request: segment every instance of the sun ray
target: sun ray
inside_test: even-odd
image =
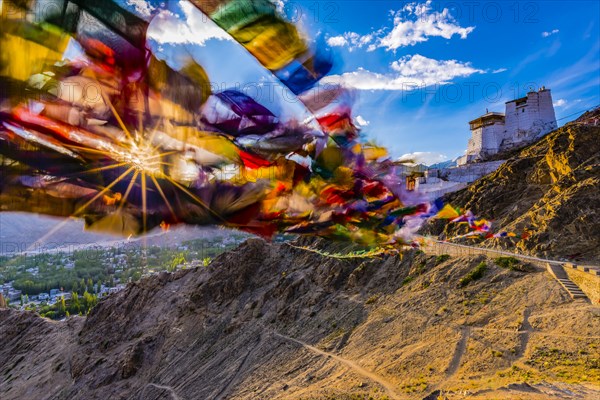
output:
[[[159,157],[161,157],[173,154],[181,153],[181,151],[177,150],[173,150],[175,151],[170,151],[162,153],[157,154],[148,158],[149,159],[153,159]]]
[[[157,132],[160,125],[163,121],[163,117],[160,117],[154,127],[152,131],[149,139],[147,139],[147,144],[148,142],[151,146]],[[155,149],[158,149],[159,146],[156,146]]]
[[[25,251],[28,252],[32,250],[32,248],[39,244],[41,245],[46,239],[61,229],[70,221],[71,217],[67,217],[62,221],[51,229],[45,234],[40,238],[39,238],[32,243]]]
[[[125,193],[119,206],[118,211],[122,211],[121,210],[126,202],[135,182],[139,173],[140,172],[136,170],[131,180]]]
[[[58,231],[68,223],[72,217],[74,217],[90,204],[101,196],[112,187],[117,183],[133,169],[132,167],[110,184],[97,194],[89,201],[78,209],[70,216],[66,218],[54,227],[26,249],[26,251],[31,251],[32,247],[39,243],[43,243],[44,240]]]
[[[86,152],[102,154],[103,155],[109,156],[113,153],[111,153],[105,150],[92,149],[92,148],[74,145],[68,144],[64,144],[65,147],[71,148],[79,150],[82,150]]]
[[[123,162],[121,163],[119,163],[107,166],[90,169],[82,172],[80,172],[84,174],[98,172],[106,170],[108,170],[121,167],[126,165],[128,163]]]
[[[143,117],[143,113],[141,109],[139,110],[138,111],[138,129],[139,135],[137,135],[141,138],[144,131]]]
[[[176,215],[169,201],[163,191],[157,179],[152,175],[151,174],[151,179],[152,179],[158,191],[163,199],[171,214],[175,221],[177,219]]]
[[[145,171],[142,171],[141,174],[142,197],[142,207],[143,229],[144,234],[147,230],[147,194],[146,192],[147,188],[146,179],[146,175]]]
[[[208,206],[199,198],[183,186],[168,176],[165,175],[164,177],[181,190],[189,196],[217,218],[224,222],[227,222],[223,217],[213,210]]]
[[[130,168],[118,177],[112,182],[98,193],[91,199],[82,206],[77,209],[72,215],[72,216],[76,216],[78,214],[99,198],[107,192],[127,175],[133,170],[134,170],[134,167],[130,167]]]
[[[143,230],[144,234],[143,241],[143,255],[144,263],[142,266],[142,275],[147,267],[147,234],[146,236],[147,230],[147,195],[146,172],[142,170],[141,174],[142,196],[142,208]]]
[[[121,118],[118,114],[109,97],[102,91],[100,91],[102,97],[111,110],[121,128],[125,133],[130,140],[134,141],[129,131]]]

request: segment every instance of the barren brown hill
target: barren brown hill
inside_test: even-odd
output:
[[[549,134],[534,144],[523,149],[505,163],[494,173],[475,182],[464,190],[448,195],[446,199],[451,204],[469,209],[478,215],[494,221],[501,230],[514,231],[520,235],[527,230],[532,234],[528,239],[506,238],[488,240],[482,245],[513,249],[537,256],[600,262],[600,126],[585,125],[590,121],[590,113],[586,113],[578,120]],[[425,229],[430,233],[452,236],[461,231],[454,225],[447,225],[439,222]]]
[[[600,310],[584,301],[573,302],[554,279],[542,271],[519,272],[500,268],[486,258],[438,258],[413,250],[401,256],[386,256],[380,259],[340,259],[284,244],[269,244],[253,238],[233,251],[219,256],[209,267],[155,275],[130,285],[123,291],[103,299],[87,318],[75,317],[62,322],[47,321],[32,313],[0,309],[0,399],[5,400],[30,399],[181,399],[421,399],[426,398],[544,399],[597,399],[600,394]],[[335,252],[328,244],[311,243],[311,249],[325,248]]]

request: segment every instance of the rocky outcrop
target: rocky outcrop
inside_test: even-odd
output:
[[[526,238],[488,240],[482,245],[514,249],[533,255],[569,259],[579,259],[596,262],[600,261],[600,176],[600,126],[588,126],[575,123],[556,130],[536,143],[522,150],[493,173],[477,181],[462,191],[447,195],[447,201],[454,205],[470,209],[478,215],[493,220],[499,229],[521,233],[528,231],[530,236]],[[439,234],[443,231],[447,237],[462,232],[454,225],[445,226],[439,222],[427,228],[430,233]]]
[[[566,398],[546,395],[537,382],[558,382],[574,396],[597,396],[600,389],[592,384],[600,378],[599,349],[595,345],[600,323],[591,304],[573,303],[557,282],[540,272],[524,272],[502,269],[483,257],[441,259],[414,250],[401,255],[388,255],[377,258],[340,259],[315,253],[321,249],[331,254],[342,250],[330,244],[311,242],[307,249],[252,239],[235,250],[219,256],[209,267],[155,275],[144,279],[102,300],[86,318],[75,317],[62,322],[47,321],[32,313],[0,309],[0,398],[7,400],[43,398],[48,399],[339,399],[362,398],[421,399],[438,389],[451,399],[468,389],[496,396],[512,383],[530,379],[538,392],[517,392],[521,398],[540,399]],[[465,285],[462,279],[483,262],[488,264],[482,277]]]

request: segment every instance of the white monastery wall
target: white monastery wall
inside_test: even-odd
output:
[[[447,193],[462,189],[469,183],[473,182],[497,170],[504,162],[503,160],[487,162],[474,162],[504,150],[531,142],[543,135],[557,128],[557,124],[550,90],[542,87],[539,91],[528,93],[526,97],[506,103],[505,114],[495,113],[487,113],[478,119],[471,122],[471,126],[475,127],[471,132],[471,137],[468,142],[466,154],[457,160],[457,167],[438,170],[434,169],[426,171],[425,176],[417,180],[415,188],[433,200]]]
[[[532,140],[555,129],[557,124],[550,90],[545,89],[537,92],[531,92],[527,94],[526,100],[519,100],[510,102],[506,104],[506,129],[505,140],[502,148],[509,148]]]
[[[497,170],[504,162],[504,160],[474,163],[452,168],[447,168],[439,171],[439,177],[446,180],[454,182],[465,182],[469,183],[474,181]]]

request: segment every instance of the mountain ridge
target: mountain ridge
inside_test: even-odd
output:
[[[444,200],[452,205],[473,211],[477,215],[494,221],[497,231],[503,230],[517,233],[517,238],[490,239],[483,241],[463,240],[463,242],[490,247],[509,249],[540,257],[579,260],[595,263],[600,262],[600,167],[600,126],[585,125],[577,120],[552,132],[518,152],[509,159],[495,172],[476,181],[463,190],[445,195]],[[440,221],[433,221],[422,228],[423,232],[447,238],[466,233],[465,228]],[[591,117],[589,112],[580,118],[587,121]]]
[[[36,398],[59,399],[310,399],[422,399],[440,389],[448,399],[463,398],[460,391],[469,390],[475,398],[512,398],[517,395],[531,399],[559,399],[569,390],[575,398],[592,398],[600,392],[591,382],[600,377],[600,367],[592,361],[600,358],[593,336],[598,333],[600,313],[590,304],[572,301],[554,280],[542,272],[525,272],[503,269],[484,257],[440,258],[414,250],[401,255],[388,255],[377,258],[337,259],[283,244],[271,244],[252,238],[235,250],[217,257],[209,267],[152,275],[101,301],[86,318],[74,317],[62,322],[51,322],[33,314],[0,309],[0,338],[5,345],[0,350],[0,396],[4,399]],[[334,253],[340,249],[328,242],[302,240],[296,244]],[[462,279],[481,263],[487,264],[482,277],[463,286]],[[520,385],[525,379],[533,389]],[[587,378],[579,376],[587,369]]]

